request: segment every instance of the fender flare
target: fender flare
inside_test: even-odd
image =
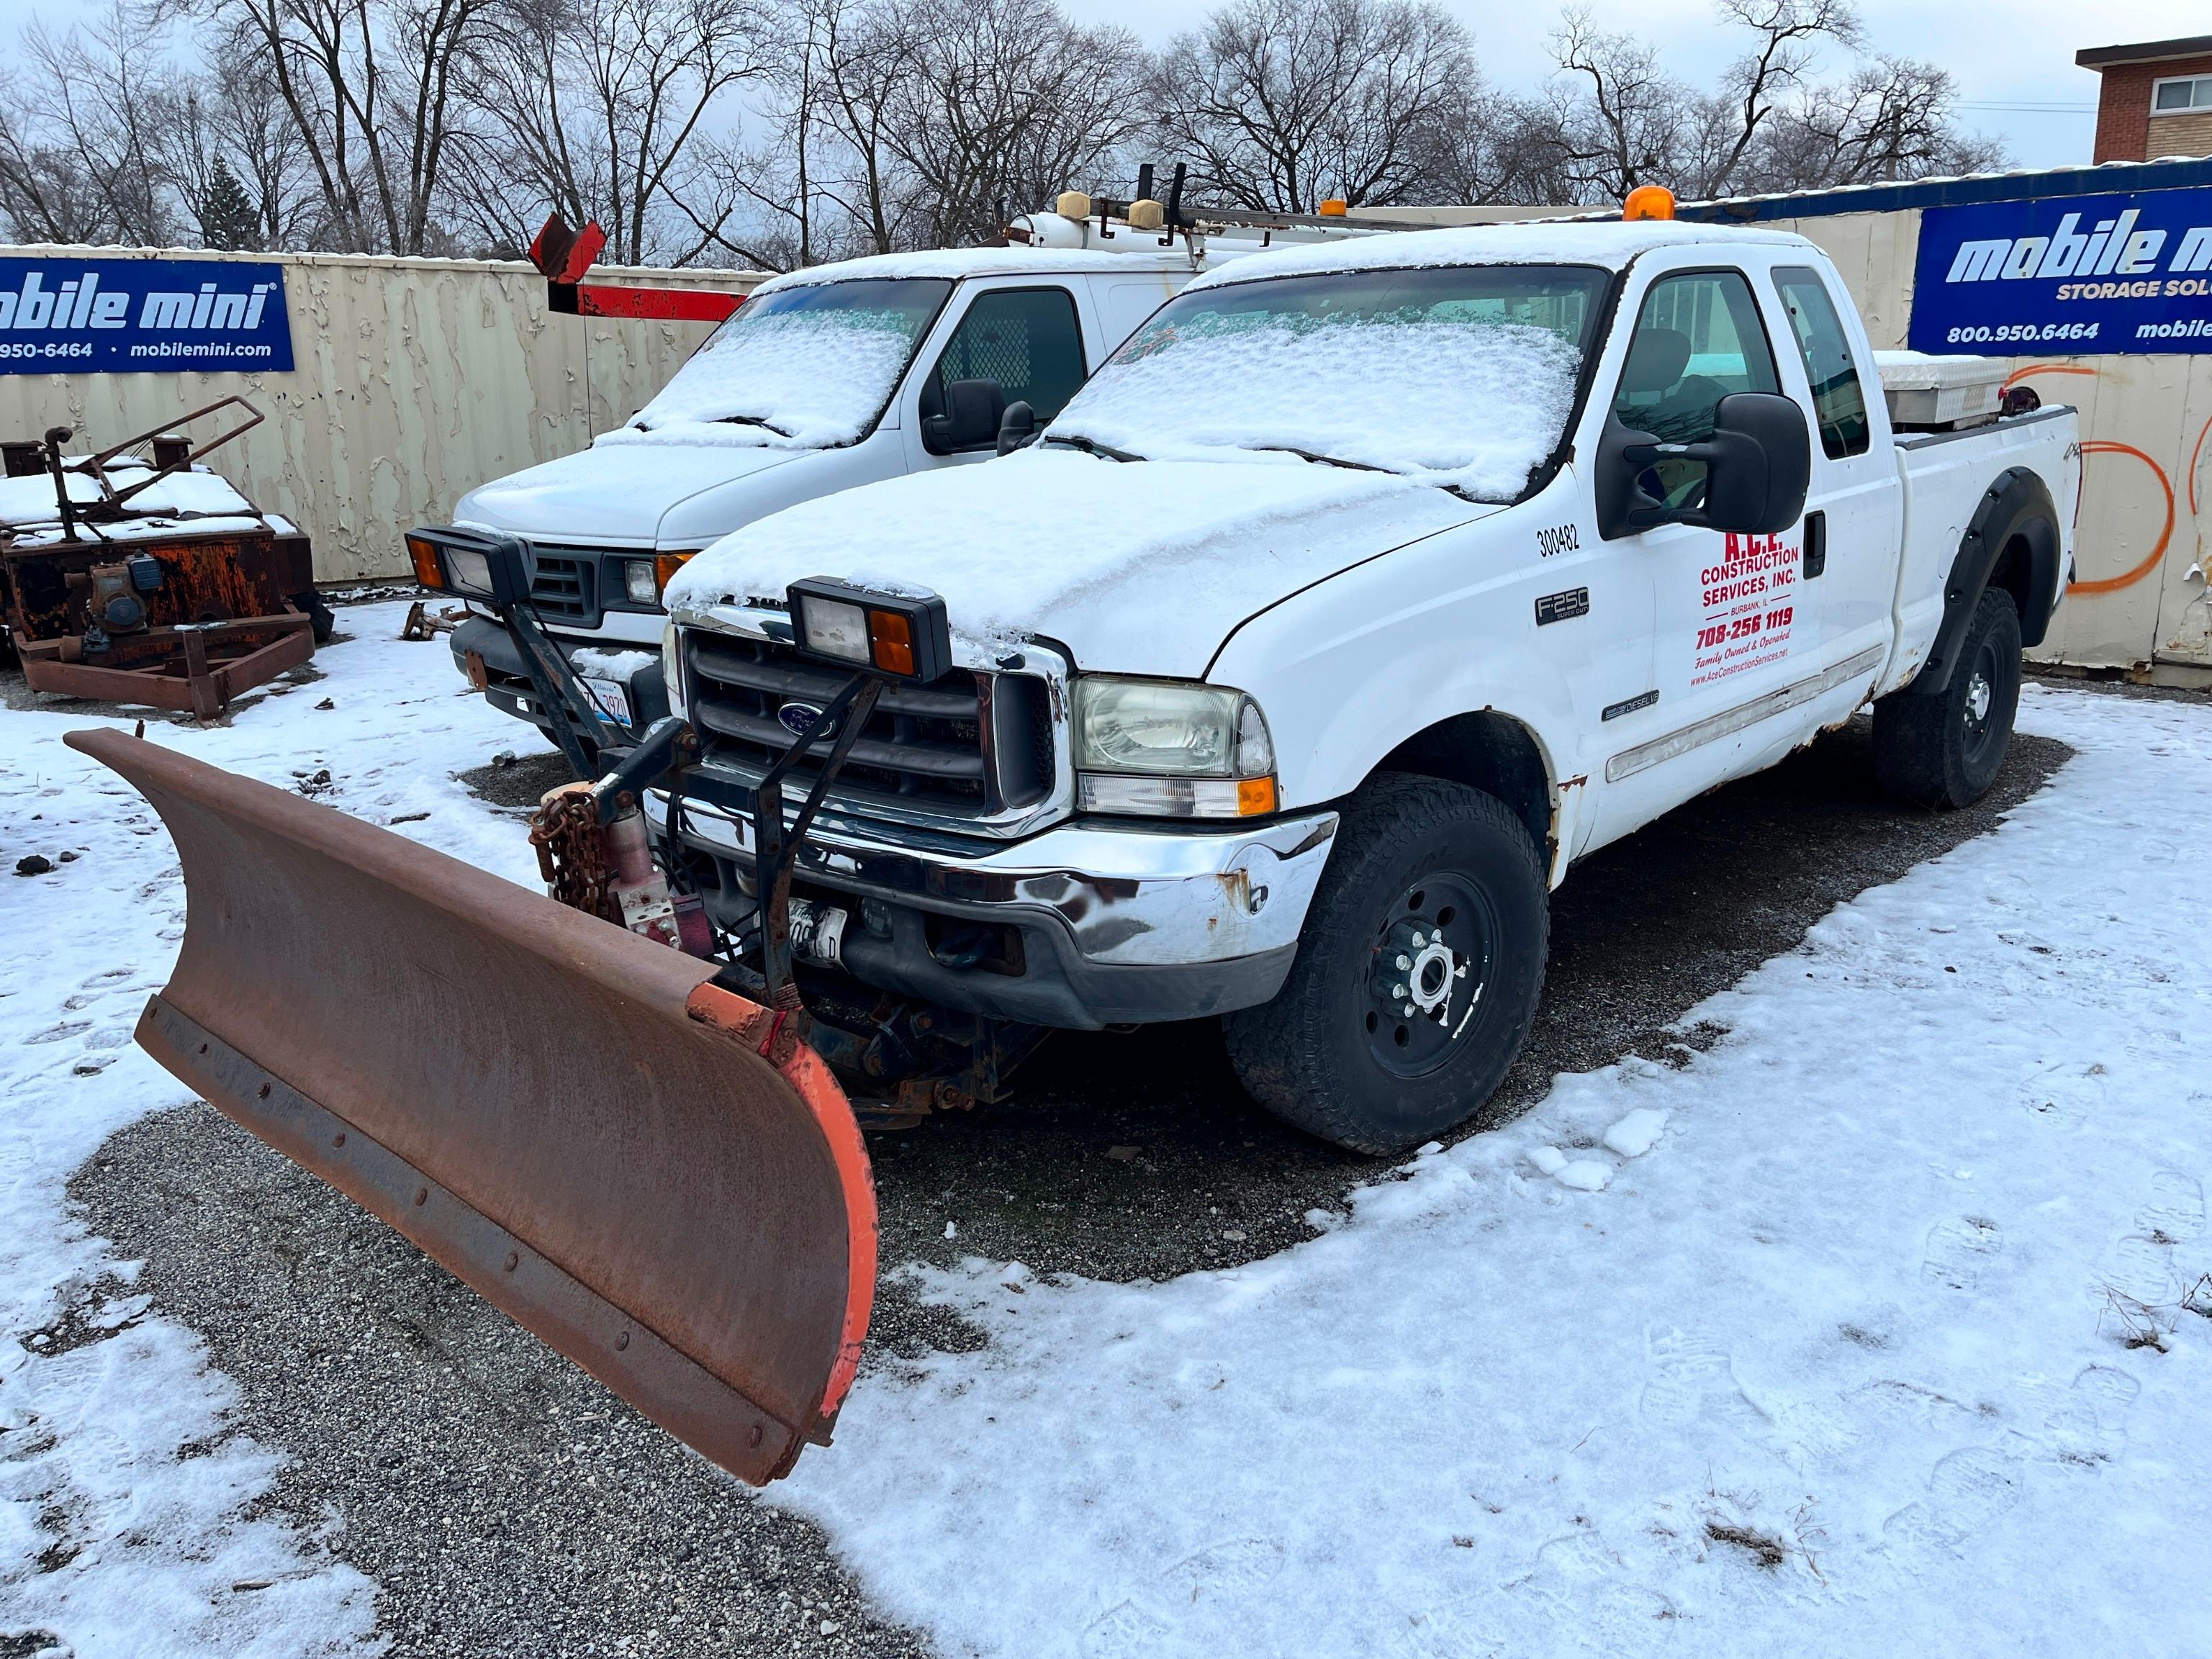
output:
[[[1938,695],[1948,688],[1965,635],[2001,556],[2016,539],[2024,544],[2028,557],[2021,627],[2023,645],[2034,646],[2044,640],[2058,590],[2061,568],[2061,538],[2057,513],[2048,486],[2033,469],[2014,466],[1999,476],[1984,492],[1962,538],[1946,582],[1944,616],[1924,664],[1905,690],[1915,695]]]

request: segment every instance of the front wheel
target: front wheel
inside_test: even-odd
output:
[[[1224,1017],[1229,1054],[1243,1085],[1261,1105],[1303,1129],[1349,1149],[1384,1155],[1416,1146],[1464,1122],[1491,1097],[1524,1042],[1534,1018],[1548,949],[1548,899],[1542,863],[1527,830],[1494,796],[1441,780],[1393,773],[1376,778],[1346,810],[1285,984],[1273,1003]]]
[[[1938,808],[1960,809],[1980,799],[1994,783],[2008,749],[2021,682],[2021,643],[2018,611],[2008,593],[1990,591],[1982,596],[1962,645],[1959,663],[1944,690],[1929,695],[1905,690],[1877,701],[1874,712],[1874,757],[1877,778],[1887,791],[1917,804]]]

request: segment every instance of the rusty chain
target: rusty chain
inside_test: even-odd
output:
[[[531,819],[530,840],[538,854],[540,870],[550,896],[566,906],[605,920],[619,921],[610,913],[608,890],[611,876],[605,858],[604,842],[595,805],[585,787],[570,785],[547,793]]]

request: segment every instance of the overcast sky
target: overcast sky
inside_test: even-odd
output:
[[[2003,137],[2020,166],[2046,167],[2089,160],[2098,77],[2075,66],[2073,55],[2081,47],[2175,37],[2206,29],[2203,9],[2177,0],[2100,0],[2094,9],[2063,0],[1858,0],[1875,48],[1928,59],[1951,70],[1969,106],[1962,112],[1966,124]],[[1670,69],[1694,82],[1705,83],[1741,49],[1738,38],[1716,27],[1709,0],[1594,0],[1592,9],[1603,27],[1635,30],[1659,45]],[[1544,42],[1559,14],[1553,3],[1505,6],[1468,0],[1442,0],[1473,29],[1486,75],[1496,82],[1521,88],[1535,85],[1552,68]],[[1155,43],[1189,24],[1205,10],[1204,0],[1062,0],[1080,18],[1124,22]],[[0,0],[0,40],[12,44],[16,30],[34,14],[58,24],[88,15],[100,0]]]

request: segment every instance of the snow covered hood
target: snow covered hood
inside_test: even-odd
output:
[[[462,498],[453,514],[459,523],[556,540],[652,543],[669,514],[686,501],[804,457],[805,451],[758,447],[690,444],[679,441],[593,447],[482,485]]]
[[[1654,248],[1717,244],[1784,245],[1813,249],[1814,245],[1802,236],[1768,229],[1668,222],[1503,223],[1395,233],[1341,242],[1271,250],[1236,260],[1194,280],[1184,292],[1299,275],[1481,264],[1591,264],[1618,270]]]
[[[671,611],[782,598],[789,582],[812,575],[944,597],[955,635],[991,646],[1034,635],[1063,642],[1091,670],[1200,677],[1226,635],[1244,618],[1304,586],[1370,557],[1492,512],[1438,489],[1386,475],[1318,466],[1287,456],[1120,464],[1065,449],[1028,450],[984,465],[908,476],[803,503],[731,534],[689,562],[666,593]]]

